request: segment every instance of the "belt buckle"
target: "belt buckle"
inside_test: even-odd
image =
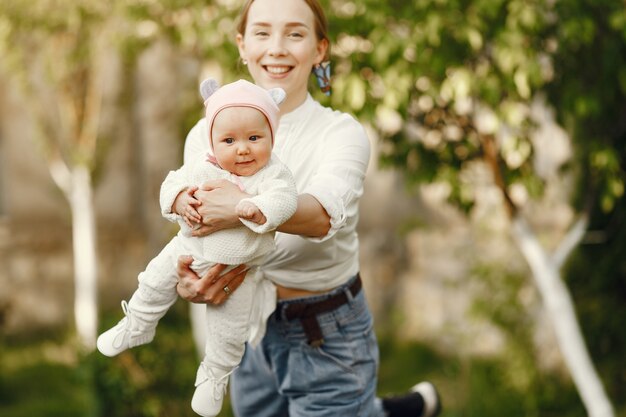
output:
[[[301,323],[309,345],[316,348],[321,346],[324,342],[323,334],[316,316],[311,314],[310,316],[306,316],[301,319]]]
[[[324,343],[324,339],[322,338],[320,339],[314,340],[310,342],[309,343],[310,346],[314,348],[318,348],[322,346]]]

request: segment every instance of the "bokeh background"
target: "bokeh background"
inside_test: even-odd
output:
[[[333,93],[329,98],[311,88],[322,103],[354,114],[367,129],[374,150],[361,207],[360,227],[362,272],[381,347],[380,394],[398,393],[425,378],[438,385],[445,405],[443,416],[592,416],[572,376],[579,359],[567,360],[563,352],[576,341],[576,331],[559,340],[559,331],[568,325],[559,295],[571,299],[590,360],[614,411],[596,416],[626,416],[626,235],[624,186],[626,161],[626,2],[617,0],[325,0],[332,43]],[[184,135],[203,113],[196,85],[210,75],[226,82],[248,76],[233,43],[241,0],[0,0],[0,416],[72,417],[194,416],[189,406],[198,361],[186,303],[179,301],[163,320],[154,343],[109,359],[93,352],[94,336],[120,319],[119,303],[136,287],[136,275],[177,230],[159,216],[158,189],[167,172],[181,164]]]

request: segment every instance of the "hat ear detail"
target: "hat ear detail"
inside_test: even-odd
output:
[[[273,88],[269,90],[268,89],[269,96],[270,95],[274,102],[278,105],[282,103],[286,97],[286,92],[281,88]]]
[[[200,93],[202,97],[205,101],[212,95],[220,88],[218,83],[215,79],[211,78],[208,78],[203,81],[202,82],[200,86]]]

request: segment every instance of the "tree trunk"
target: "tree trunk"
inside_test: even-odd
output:
[[[91,180],[91,174],[88,167],[80,164],[69,168],[59,159],[53,159],[49,166],[52,177],[69,201],[72,219],[73,248],[74,262],[74,285],[75,289],[74,302],[75,323],[79,340],[82,345],[87,351],[95,350],[97,331],[97,265],[96,242],[95,213],[93,202],[93,192]]]
[[[95,347],[97,331],[97,265],[95,220],[92,191],[91,175],[87,167],[79,165],[72,169],[71,173],[72,185],[70,201],[72,216],[73,243],[75,278],[75,298],[74,302],[75,320],[80,341],[91,352]]]
[[[560,276],[560,268],[567,257],[583,237],[586,226],[586,219],[580,220],[568,234],[559,249],[551,257],[541,245],[527,223],[521,217],[517,216],[513,220],[512,234],[515,241],[529,265],[534,279],[545,304],[549,318],[554,328],[558,343],[565,362],[571,374],[580,396],[590,417],[614,417],[614,411],[590,357],[577,318],[572,300],[568,289]]]

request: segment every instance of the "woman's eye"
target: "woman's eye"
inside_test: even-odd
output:
[[[255,31],[255,36],[260,37],[266,37],[270,35],[267,32],[263,31],[257,31],[256,33]]]
[[[297,38],[301,38],[304,36],[301,33],[297,32],[293,32],[289,34],[289,37]]]

